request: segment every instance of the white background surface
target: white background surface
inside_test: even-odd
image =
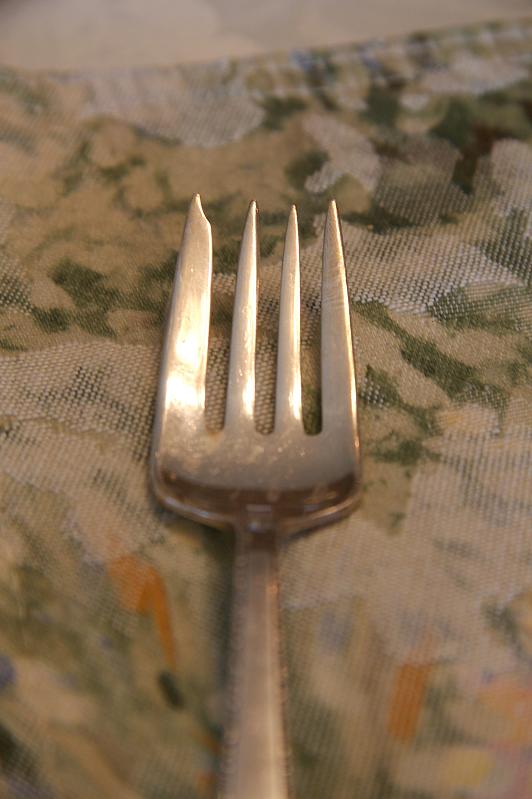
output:
[[[460,25],[492,19],[509,19],[532,14],[532,0],[305,0],[130,0],[0,0],[0,63],[31,68],[75,68],[84,67],[157,64],[207,60],[225,56],[245,56],[274,50],[310,46],[323,46],[438,27]]]

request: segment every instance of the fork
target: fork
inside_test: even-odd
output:
[[[335,201],[330,202],[325,225],[323,251],[321,330],[321,371],[322,429],[316,436],[304,433],[300,363],[300,295],[298,223],[295,205],[290,210],[285,240],[281,285],[274,431],[267,436],[258,432],[254,424],[258,243],[256,202],[250,204],[241,242],[234,304],[224,429],[209,433],[205,421],[205,389],[209,332],[212,267],[211,227],[203,212],[199,195],[195,195],[190,205],[182,241],[163,350],[151,456],[151,478],[155,494],[164,507],[209,526],[233,529],[236,537],[227,722],[225,726],[220,795],[228,799],[287,799],[290,793],[279,638],[277,557],[280,544],[295,535],[332,522],[352,511],[360,495],[360,460],[353,348],[341,231]]]

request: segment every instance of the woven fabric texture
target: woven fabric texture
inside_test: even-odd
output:
[[[255,197],[261,211],[258,424],[266,432],[271,424],[280,265],[287,212],[295,201],[301,223],[305,416],[309,429],[319,424],[316,351],[320,308],[321,235],[328,199],[336,197],[342,219],[355,338],[365,472],[362,506],[349,520],[293,544],[282,555],[282,621],[288,668],[288,716],[295,794],[308,799],[526,799],[532,796],[532,416],[530,367],[532,356],[532,22],[523,21],[351,47],[200,66],[53,74],[0,70],[0,795],[38,799],[206,799],[213,796],[220,742],[232,540],[161,511],[150,495],[147,463],[163,327],[186,210],[192,194],[199,191],[214,231],[215,269],[209,378],[209,422],[215,427],[222,418],[229,330],[238,247],[247,204]]]

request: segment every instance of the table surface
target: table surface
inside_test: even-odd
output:
[[[298,47],[325,46],[383,36],[398,35],[416,30],[473,23],[496,18],[515,18],[532,13],[532,0],[445,0],[374,0],[364,3],[347,0],[271,0],[267,4],[260,0],[195,0],[186,4],[172,0],[151,0],[148,16],[144,0],[50,0],[1,0],[0,5],[0,62],[19,67],[53,69],[120,66],[202,61],[228,56],[246,56],[274,50]]]

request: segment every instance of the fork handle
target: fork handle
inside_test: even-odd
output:
[[[238,535],[234,572],[233,609],[231,637],[230,681],[228,722],[224,736],[223,799],[289,799],[288,787],[283,707],[282,673],[280,659],[277,551],[275,536],[267,533],[242,534]]]

